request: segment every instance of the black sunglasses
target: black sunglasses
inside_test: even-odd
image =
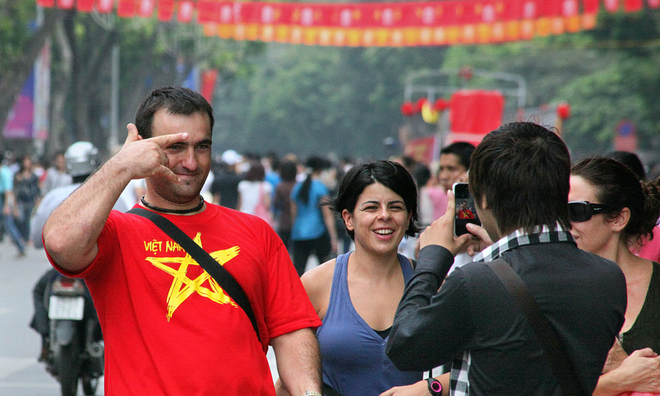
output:
[[[587,201],[573,201],[568,203],[569,209],[569,218],[571,222],[583,222],[587,221],[591,219],[593,215],[606,213],[606,211],[610,209],[610,206],[605,204],[597,204],[591,203]]]

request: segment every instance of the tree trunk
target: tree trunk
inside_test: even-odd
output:
[[[49,139],[47,140],[45,153],[47,158],[52,158],[53,154],[58,151],[66,149],[71,143],[68,134],[65,133],[67,125],[64,116],[64,107],[67,95],[70,89],[72,74],[73,55],[72,51],[71,42],[65,30],[62,22],[60,20],[54,32],[54,48],[59,51],[60,59],[59,71],[57,78],[53,78],[52,83],[50,128]]]

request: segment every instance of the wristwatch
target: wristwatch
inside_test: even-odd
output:
[[[321,394],[315,391],[306,391],[301,395],[304,396],[322,396]]]
[[[442,392],[443,388],[441,382],[436,379],[432,377],[428,377],[430,378],[427,378],[428,385],[428,389],[431,395],[434,396],[442,396]]]

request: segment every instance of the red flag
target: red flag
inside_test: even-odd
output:
[[[597,14],[599,10],[600,4],[600,0],[583,0],[583,6],[584,14]]]
[[[216,83],[218,72],[215,68],[210,70],[202,71],[201,80],[201,93],[204,98],[211,104],[212,103],[214,90]]]
[[[504,98],[501,92],[495,91],[462,90],[457,92],[452,95],[450,105],[450,111],[451,131],[461,133],[484,135],[500,126],[504,107]],[[474,114],[479,114],[479,117],[475,117]]]
[[[222,24],[230,24],[235,22],[234,17],[234,13],[232,5],[228,3],[224,3],[220,5],[219,16],[221,25]],[[240,3],[236,4],[240,7]]]
[[[635,12],[640,10],[643,8],[643,4],[642,0],[624,0],[624,10],[627,12]]]
[[[97,11],[100,13],[108,13],[112,12],[114,4],[114,0],[98,0],[97,5]]]
[[[619,9],[620,3],[619,5],[619,0],[604,0],[605,7],[608,12],[617,12]]]
[[[37,5],[44,7],[54,7],[55,3],[55,1],[53,0],[37,0]]]
[[[535,19],[540,16],[538,10],[539,8],[536,0],[525,0],[522,5],[521,12],[521,19]]]
[[[188,0],[184,0],[179,2],[178,7],[177,19],[179,22],[188,23],[192,21],[194,9],[194,3]]]
[[[567,17],[573,17],[579,14],[579,8],[578,1],[576,0],[563,0],[561,8],[562,14],[562,16]]]
[[[542,18],[545,17],[553,17],[561,15],[562,3],[564,3],[560,0],[546,0],[537,2],[536,6],[537,10],[537,16]]]
[[[506,1],[500,0],[496,2],[496,9],[501,9],[501,21],[507,21],[520,20],[522,13],[522,0],[510,0]]]
[[[158,11],[158,19],[161,21],[171,21],[174,11],[174,0],[159,0]]]
[[[137,9],[136,0],[119,0],[117,11],[117,15],[121,17],[133,17],[136,13]]]
[[[219,22],[220,3],[216,1],[200,0],[197,7],[198,9],[198,22],[201,23],[215,22]]]
[[[89,12],[93,11],[94,0],[77,0],[77,10],[81,12]]]
[[[150,18],[153,14],[155,6],[155,0],[139,0],[138,15],[141,17]]]
[[[73,8],[74,4],[74,0],[57,0],[57,4],[59,8],[65,9],[69,9]]]

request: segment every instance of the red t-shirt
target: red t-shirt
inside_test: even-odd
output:
[[[458,213],[458,218],[461,219],[474,219],[475,217],[473,213],[470,209],[460,209]]]
[[[249,319],[242,309],[231,300],[208,274],[163,232],[147,219],[137,215],[112,212],[98,241],[99,253],[90,267],[77,276],[84,277],[94,301],[103,331],[105,344],[105,395],[275,395],[273,381],[265,354],[270,339],[303,328],[318,327],[321,323],[307,296],[282,242],[264,221],[256,217],[207,203],[206,211],[192,216],[166,216],[207,251],[233,275],[247,294],[258,323],[262,342],[260,346]]]

